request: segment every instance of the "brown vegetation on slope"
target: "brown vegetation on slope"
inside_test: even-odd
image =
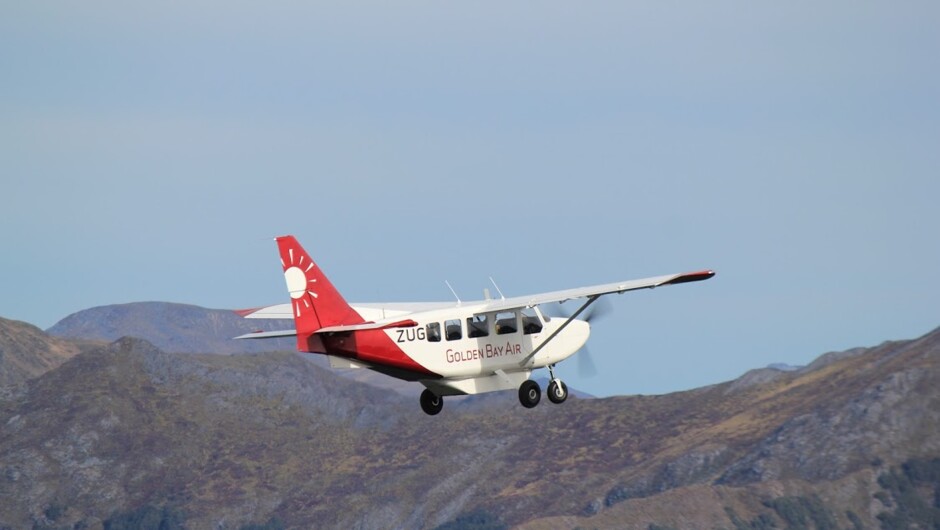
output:
[[[846,527],[849,508],[872,527],[885,505],[870,506],[879,472],[912,458],[940,455],[935,435],[940,411],[940,332],[915,341],[890,343],[798,372],[787,372],[753,384],[729,383],[662,396],[630,396],[521,409],[512,397],[463,411],[451,409],[438,417],[423,416],[411,399],[345,380],[289,353],[228,356],[169,354],[139,340],[125,339],[82,355],[31,382],[26,396],[0,402],[0,463],[0,497],[12,500],[0,509],[0,525],[47,524],[46,510],[55,505],[58,523],[98,525],[117,511],[169,505],[184,512],[189,528],[235,527],[276,517],[290,527],[346,528],[351,527],[432,528],[469,512],[489,514],[507,524],[645,528],[654,522],[679,528],[730,527],[762,517],[783,517],[763,503],[782,498],[813,507],[813,495],[837,507],[832,517]]]

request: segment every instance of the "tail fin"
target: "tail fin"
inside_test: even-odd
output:
[[[305,337],[324,327],[339,325],[357,324],[365,322],[362,318],[343,298],[303,248],[292,235],[276,237],[285,279],[292,301],[293,313],[299,341],[304,341]]]

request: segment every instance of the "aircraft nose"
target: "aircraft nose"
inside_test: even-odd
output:
[[[580,320],[574,320],[571,324],[575,332],[575,340],[578,341],[578,348],[581,349],[587,341],[590,335],[590,329],[591,327],[589,322]]]

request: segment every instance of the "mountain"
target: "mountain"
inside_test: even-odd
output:
[[[558,517],[532,521],[523,528],[553,528],[582,525],[604,528],[940,528],[940,418],[940,329],[914,341],[889,342],[870,349],[857,348],[840,354],[829,354],[798,372],[783,373],[765,383],[742,385],[741,380],[692,391],[702,402],[681,411],[684,416],[668,434],[667,450],[642,463],[595,505],[600,511],[593,517]],[[711,416],[711,421],[700,424],[694,420],[702,412]],[[652,397],[672,402],[678,395]]]
[[[251,354],[235,356],[167,354],[141,339],[123,338],[107,346],[77,356],[70,362],[30,382],[27,394],[17,402],[2,403],[0,453],[5,475],[0,480],[0,495],[4,500],[0,522],[15,528],[52,522],[45,512],[54,507],[56,525],[81,523],[93,527],[107,518],[115,507],[183,502],[188,512],[222,513],[237,518],[276,506],[278,499],[265,492],[272,483],[285,493],[293,479],[315,477],[335,453],[346,451],[346,437],[356,430],[382,429],[388,412],[404,406],[397,395],[338,379],[291,353]]]
[[[79,352],[84,345],[88,345],[87,341],[68,341],[49,336],[38,328],[28,323],[0,318],[0,396],[26,381],[58,366]]]
[[[802,366],[795,365],[791,365],[786,363],[773,363],[769,365],[768,364],[767,368],[783,371],[793,371],[798,370],[802,368]]]
[[[48,333],[56,337],[106,340],[110,342],[124,336],[143,338],[163,350],[172,352],[215,353],[225,354],[295,349],[295,343],[292,339],[242,340],[231,340],[236,336],[260,330],[267,331],[293,329],[293,321],[245,319],[230,310],[208,309],[196,306],[163,302],[139,302],[95,307],[69,315],[48,329]]]
[[[448,407],[440,416],[426,417],[411,399],[335,376],[295,354],[286,352],[229,356],[167,353],[143,340],[126,338],[83,353],[30,381],[25,394],[0,402],[0,528],[121,528],[142,520],[162,522],[165,528],[408,528],[811,528],[928,528],[940,521],[936,500],[940,481],[940,329],[914,341],[898,341],[827,358],[826,362],[743,384],[743,379],[670,395],[580,399],[526,410],[509,398],[467,407]]]

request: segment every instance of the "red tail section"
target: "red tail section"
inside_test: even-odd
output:
[[[362,318],[343,298],[324,274],[294,237],[289,235],[276,238],[287,287],[290,294],[299,346],[306,345],[311,334],[322,328],[331,326],[357,324],[365,322]]]

